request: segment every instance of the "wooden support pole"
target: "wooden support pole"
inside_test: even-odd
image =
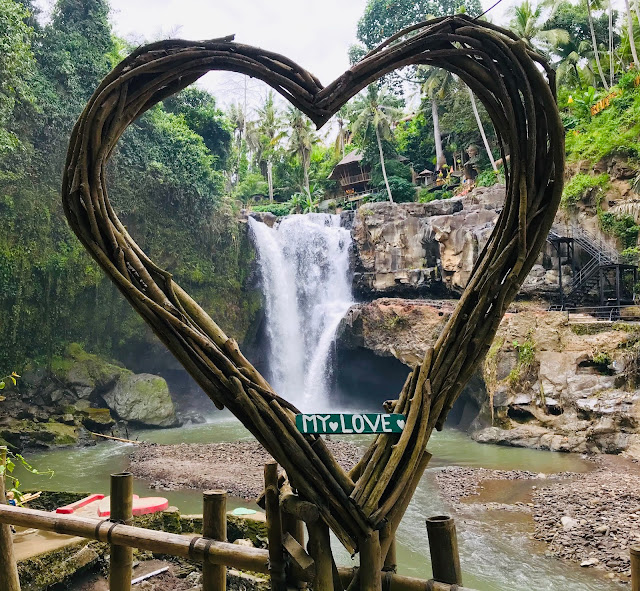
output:
[[[328,526],[323,521],[319,520],[307,524],[309,538],[307,549],[312,558],[314,559],[316,567],[316,575],[312,585],[313,591],[334,591],[332,557],[330,545],[330,539]]]
[[[382,548],[388,546],[388,549],[384,558],[382,570],[385,572],[397,572],[396,542],[395,533],[391,533],[391,526],[387,523],[385,527],[380,532],[380,543]]]
[[[631,546],[630,549],[631,585],[631,591],[640,591],[640,546]]]
[[[203,537],[209,539],[225,542],[227,541],[226,502],[227,492],[222,490],[210,490],[203,493]],[[206,560],[203,562],[202,579],[202,591],[226,591],[226,566],[217,564],[212,564]]]
[[[131,523],[132,519],[133,489],[133,475],[127,472],[111,474],[110,507],[110,521],[127,525]],[[131,587],[133,556],[132,548],[111,543],[110,551],[109,591],[130,591]]]
[[[374,530],[372,534],[365,539],[360,541],[360,591],[379,591],[382,585],[381,570],[381,558],[379,532]]]
[[[432,566],[433,577],[435,581],[455,585],[462,585],[462,580],[457,540],[454,519],[448,516],[434,516],[426,520]]]
[[[20,591],[20,586],[16,560],[13,547],[13,535],[11,531],[11,527],[7,522],[0,525],[0,588],[4,591]],[[0,468],[3,472],[0,476],[0,502],[3,506],[6,502],[5,491],[5,477],[7,458],[7,447],[3,445],[0,449]]]
[[[266,463],[264,468],[265,488],[265,506],[269,552],[269,568],[272,591],[286,591],[286,578],[284,557],[283,538],[278,483],[278,471],[276,462]]]
[[[200,536],[187,536],[126,525],[114,524],[106,520],[70,515],[65,515],[25,508],[8,506],[0,504],[0,523],[12,523],[18,526],[85,538],[149,551],[160,554],[167,554],[203,563],[205,556],[210,563],[225,565],[240,570],[268,573],[268,552],[262,549],[245,547],[223,542],[207,540]]]

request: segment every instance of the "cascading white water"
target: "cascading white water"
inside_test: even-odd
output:
[[[349,268],[350,232],[340,226],[340,216],[325,214],[289,215],[272,228],[251,218],[249,224],[257,252],[265,298],[267,335],[269,340],[269,364],[270,380],[277,392],[302,410],[317,412],[328,408],[328,388],[331,378],[330,356],[336,330],[340,321],[353,303]]]

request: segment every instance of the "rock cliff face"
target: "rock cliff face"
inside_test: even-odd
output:
[[[400,297],[435,297],[461,294],[468,281],[474,264],[493,230],[504,200],[504,186],[495,185],[487,188],[478,188],[466,197],[422,204],[418,203],[396,204],[382,203],[366,204],[358,209],[352,223],[352,234],[355,252],[354,292],[364,299],[387,296]],[[558,278],[551,259],[543,253],[524,286],[524,292],[549,292],[557,287]],[[570,271],[568,267],[563,270],[566,276]]]
[[[624,451],[640,457],[640,392],[636,388],[638,357],[640,349],[640,328],[628,323],[569,324],[565,314],[545,311],[521,305],[506,315],[483,366],[467,387],[450,416],[452,421],[470,429],[478,441],[561,451],[618,453]],[[351,308],[340,330],[339,341],[342,347],[367,349],[382,357],[394,357],[406,365],[414,365],[436,341],[452,308],[452,303],[442,303],[384,298]]]

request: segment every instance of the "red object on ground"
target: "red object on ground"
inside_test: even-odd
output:
[[[133,516],[143,515],[153,513],[167,509],[169,505],[168,499],[161,497],[145,497],[141,498],[136,495],[133,495],[133,503],[132,512]],[[98,510],[98,515],[101,517],[108,517],[110,514],[110,497],[105,497],[100,503]]]
[[[105,495],[101,494],[92,494],[80,500],[65,506],[56,509],[56,513],[61,514],[73,514],[77,510],[87,505],[96,501],[99,501],[105,498]]]

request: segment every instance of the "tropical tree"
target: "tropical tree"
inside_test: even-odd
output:
[[[528,44],[531,48],[548,53],[553,49],[560,45],[568,43],[570,39],[569,33],[563,29],[557,28],[547,29],[542,18],[543,5],[534,6],[530,0],[524,0],[521,4],[514,6],[511,10],[512,19],[510,23],[510,28]]]
[[[454,78],[450,71],[438,68],[430,68],[423,86],[423,90],[430,102],[433,125],[433,130],[436,155],[436,169],[441,169],[447,166],[446,157],[444,153],[439,120],[438,101],[443,99],[449,92],[454,82]]]
[[[297,108],[290,106],[287,111],[286,116],[287,122],[290,128],[289,139],[289,152],[298,156],[302,169],[303,182],[302,187],[309,193],[309,173],[311,153],[313,145],[319,141],[317,136],[312,127],[311,121]]]
[[[640,70],[640,62],[637,54],[634,36],[633,27],[633,20],[629,4],[629,0],[625,0],[625,8],[627,19],[627,32],[630,46],[633,58],[634,64],[637,70]]]
[[[590,31],[594,54],[595,61],[597,66],[598,72],[604,87],[608,92],[609,86],[604,75],[599,56],[599,53],[594,26],[590,0],[583,0],[586,2],[587,14],[588,14]],[[627,2],[627,11],[628,9],[628,0],[624,0]],[[635,48],[633,50],[635,53]]]
[[[368,86],[365,92],[360,94],[353,105],[353,132],[361,138],[363,142],[368,142],[374,135],[376,140],[381,168],[389,201],[393,203],[393,199],[386,172],[383,144],[383,140],[393,141],[392,127],[401,115],[398,99],[385,89],[373,84]]]

